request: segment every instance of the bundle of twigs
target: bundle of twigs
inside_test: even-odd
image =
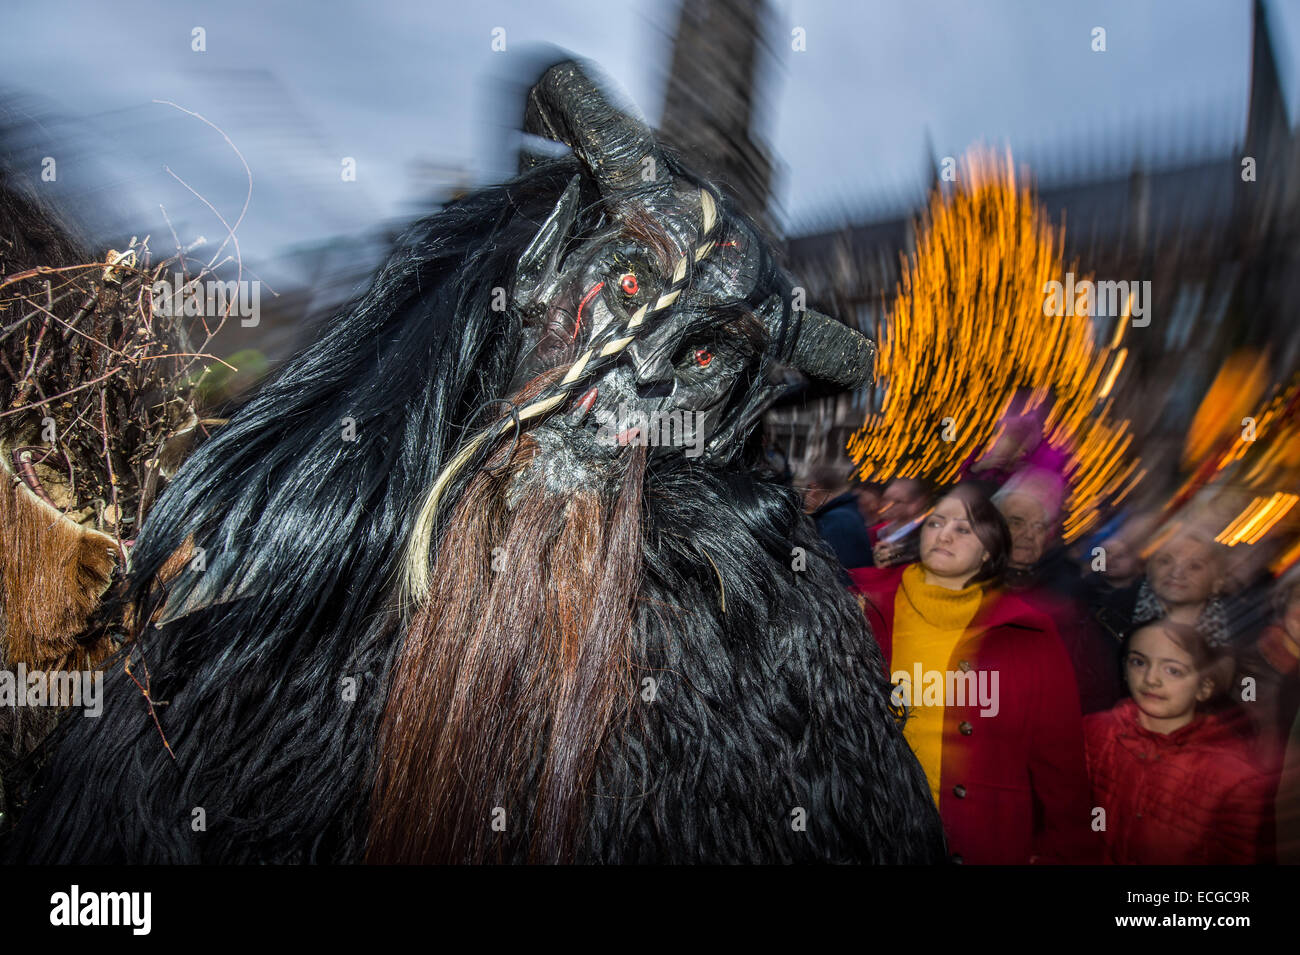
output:
[[[232,225],[179,177],[172,176],[214,212],[227,233],[206,263],[190,254],[207,240],[183,246],[172,228],[175,253],[156,261],[147,236],[95,259],[78,234],[21,174],[21,164],[0,161],[0,669],[41,684],[54,672],[97,670],[134,630],[128,611],[102,598],[116,580],[125,583],[132,543],[159,493],[183,460],[220,420],[204,417],[206,375],[219,365],[235,370],[208,352],[230,315],[232,300],[219,310],[178,307],[229,265],[243,278],[236,231],[251,198],[252,175],[233,143],[205,118],[181,109],[220,133],[238,157],[248,178],[248,196]],[[29,778],[41,761],[34,753],[67,702],[50,699],[48,707],[0,706],[0,831],[14,806],[15,781]],[[127,653],[121,662],[154,712],[147,665]]]
[[[45,670],[79,669],[97,664],[116,644],[109,631],[87,631],[91,618],[114,576],[127,572],[131,545],[155,498],[183,459],[219,420],[203,418],[197,384],[215,358],[206,351],[229,315],[187,315],[185,308],[161,307],[155,293],[162,287],[178,298],[212,275],[213,262],[195,269],[185,250],[155,263],[146,237],[97,261],[7,271],[0,238],[0,384],[5,403],[0,410],[0,471],[6,479],[0,498],[0,613],[4,623],[0,651],[6,664]]]
[[[56,268],[37,267],[0,277],[0,364],[7,398],[0,412],[0,442],[5,466],[37,496],[76,523],[112,536],[122,558],[164,480],[210,424],[195,405],[194,385],[207,362],[217,360],[205,352],[226,318],[176,315],[154,309],[153,288],[164,276],[185,275],[186,282],[202,282],[209,271],[187,274],[184,252],[153,264],[147,238],[122,252],[110,251],[103,261]]]

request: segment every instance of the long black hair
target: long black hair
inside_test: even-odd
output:
[[[133,552],[127,605],[143,607],[141,632],[106,669],[103,716],[68,721],[15,841],[15,854],[31,860],[145,862],[347,860],[359,858],[375,728],[384,703],[386,674],[402,630],[390,592],[416,507],[483,402],[507,393],[520,342],[519,317],[509,308],[494,308],[522,252],[579,166],[566,158],[537,166],[508,183],[479,191],[418,222],[404,235],[368,290],[188,460],[153,509]],[[185,569],[163,587],[163,566],[190,542],[195,549]],[[203,830],[189,817],[201,808]]]
[[[101,718],[69,720],[9,855],[45,862],[357,861],[365,847],[379,726],[393,663],[406,637],[395,579],[421,502],[485,403],[508,395],[523,339],[520,315],[495,305],[521,257],[578,166],[561,159],[467,198],[420,223],[406,235],[367,293],[186,463],[153,511],[136,547],[127,606],[138,609],[139,631],[108,669]],[[593,861],[935,861],[945,851],[938,814],[893,714],[880,651],[793,491],[752,472],[759,441],[753,431],[743,452],[708,467],[673,457],[644,473],[642,571],[627,662],[659,689],[627,722],[610,722],[568,848],[574,858]],[[499,859],[529,858],[529,840],[515,827],[493,853]],[[595,228],[600,207],[587,203],[579,228]],[[179,551],[190,563],[170,577]],[[778,350],[790,348],[782,321]]]

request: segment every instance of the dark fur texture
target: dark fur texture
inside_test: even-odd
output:
[[[644,702],[621,741],[609,747],[595,786],[582,855],[585,859],[616,862],[934,862],[943,858],[943,837],[927,784],[891,713],[882,657],[852,597],[838,583],[838,565],[802,511],[796,492],[749,472],[693,469],[686,461],[652,474],[646,483],[644,574],[637,631],[642,674],[658,681],[655,702]],[[806,570],[792,571],[796,546],[806,554]],[[802,809],[806,831],[794,828],[796,809]]]
[[[482,616],[471,626],[446,599],[433,605],[439,641],[424,651],[430,658],[411,685],[419,703],[401,710],[410,769],[380,788],[369,856],[379,862],[564,861],[615,863],[934,862],[943,858],[943,839],[923,775],[893,721],[881,656],[853,599],[837,584],[837,566],[789,489],[744,471],[703,470],[679,463],[658,467],[645,481],[640,556],[618,568],[640,580],[630,630],[620,635],[617,611],[596,616],[582,646],[610,645],[629,659],[599,659],[590,672],[566,657],[543,609],[554,566],[501,572],[501,586],[494,585],[485,555],[457,537],[447,539],[489,597],[463,611]],[[590,774],[581,763],[582,812],[573,820],[548,811],[549,780],[575,768],[555,753],[593,756],[590,737],[604,740]],[[565,718],[566,687],[592,684],[597,673],[618,680],[617,706],[580,706]],[[542,508],[558,516],[563,507],[540,497],[500,539],[524,536]],[[609,593],[608,580],[566,587],[565,593]],[[529,614],[508,601],[520,593],[537,605]],[[384,789],[402,784],[418,787],[393,797]],[[803,549],[807,568],[796,571],[795,547]],[[439,702],[444,695],[461,701],[463,710]]]
[[[519,339],[518,316],[491,310],[493,289],[508,284],[513,267],[577,165],[563,162],[534,170],[511,184],[482,191],[413,227],[359,303],[270,383],[184,465],[158,502],[134,550],[131,601],[157,602],[151,590],[163,565],[190,535],[204,551],[205,571],[185,570],[171,584],[168,613],[187,606],[203,608],[140,634],[131,652],[137,677],[147,664],[158,717],[177,760],[170,758],[138,687],[118,664],[108,666],[103,716],[71,721],[12,847],[16,857],[33,860],[170,862],[349,861],[361,858],[376,731],[391,655],[400,645],[399,618],[389,596],[415,509],[479,404],[507,393]],[[194,832],[190,822],[197,807],[205,810],[207,832]],[[355,420],[356,442],[343,441],[344,418]],[[356,680],[355,700],[346,700],[344,679]]]
[[[147,675],[162,733],[120,660],[108,668],[102,717],[64,721],[59,747],[9,849],[10,858],[45,862],[356,861],[363,857],[389,671],[404,639],[392,592],[416,510],[482,402],[507,395],[522,336],[517,314],[491,308],[494,287],[509,287],[514,264],[578,166],[569,159],[541,166],[511,183],[475,194],[415,227],[361,300],[185,464],[153,510],[133,553],[132,587],[125,600],[144,606],[143,621],[166,598],[164,623],[145,627],[128,651],[137,680]],[[539,857],[610,861],[931,861],[942,857],[941,824],[892,712],[879,651],[792,491],[733,464],[724,469],[678,460],[648,469],[642,489],[641,574],[630,641],[631,694],[647,675],[658,681],[654,703],[631,698],[624,719],[603,718],[592,776],[571,760],[581,792],[581,815],[552,823],[572,830]],[[534,832],[523,825],[506,833],[489,855],[504,860],[536,858]],[[165,584],[164,564],[192,537],[207,569],[187,569]],[[518,757],[507,762],[517,793],[536,794],[541,763]],[[790,570],[795,545],[807,550],[807,570]],[[356,442],[342,440],[345,418],[355,421]],[[473,474],[458,482],[451,501],[466,491]],[[582,225],[591,227],[598,212],[588,204]],[[191,826],[201,808],[206,831]],[[792,825],[804,809],[806,831]]]

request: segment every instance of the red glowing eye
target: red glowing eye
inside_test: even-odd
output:
[[[697,349],[695,353],[695,359],[698,366],[703,367],[707,367],[713,359],[713,355],[708,351],[704,349]]]
[[[636,276],[631,273],[627,273],[622,276],[620,280],[620,287],[625,294],[632,295],[636,295],[639,289],[639,284]]]

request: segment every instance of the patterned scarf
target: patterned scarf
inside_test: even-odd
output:
[[[1214,646],[1224,646],[1230,644],[1231,640],[1227,610],[1224,602],[1218,595],[1210,597],[1195,624],[1196,629],[1204,636],[1208,643]],[[1148,581],[1144,579],[1140,588],[1133,616],[1134,627],[1139,627],[1168,616],[1168,610],[1153,591]]]

